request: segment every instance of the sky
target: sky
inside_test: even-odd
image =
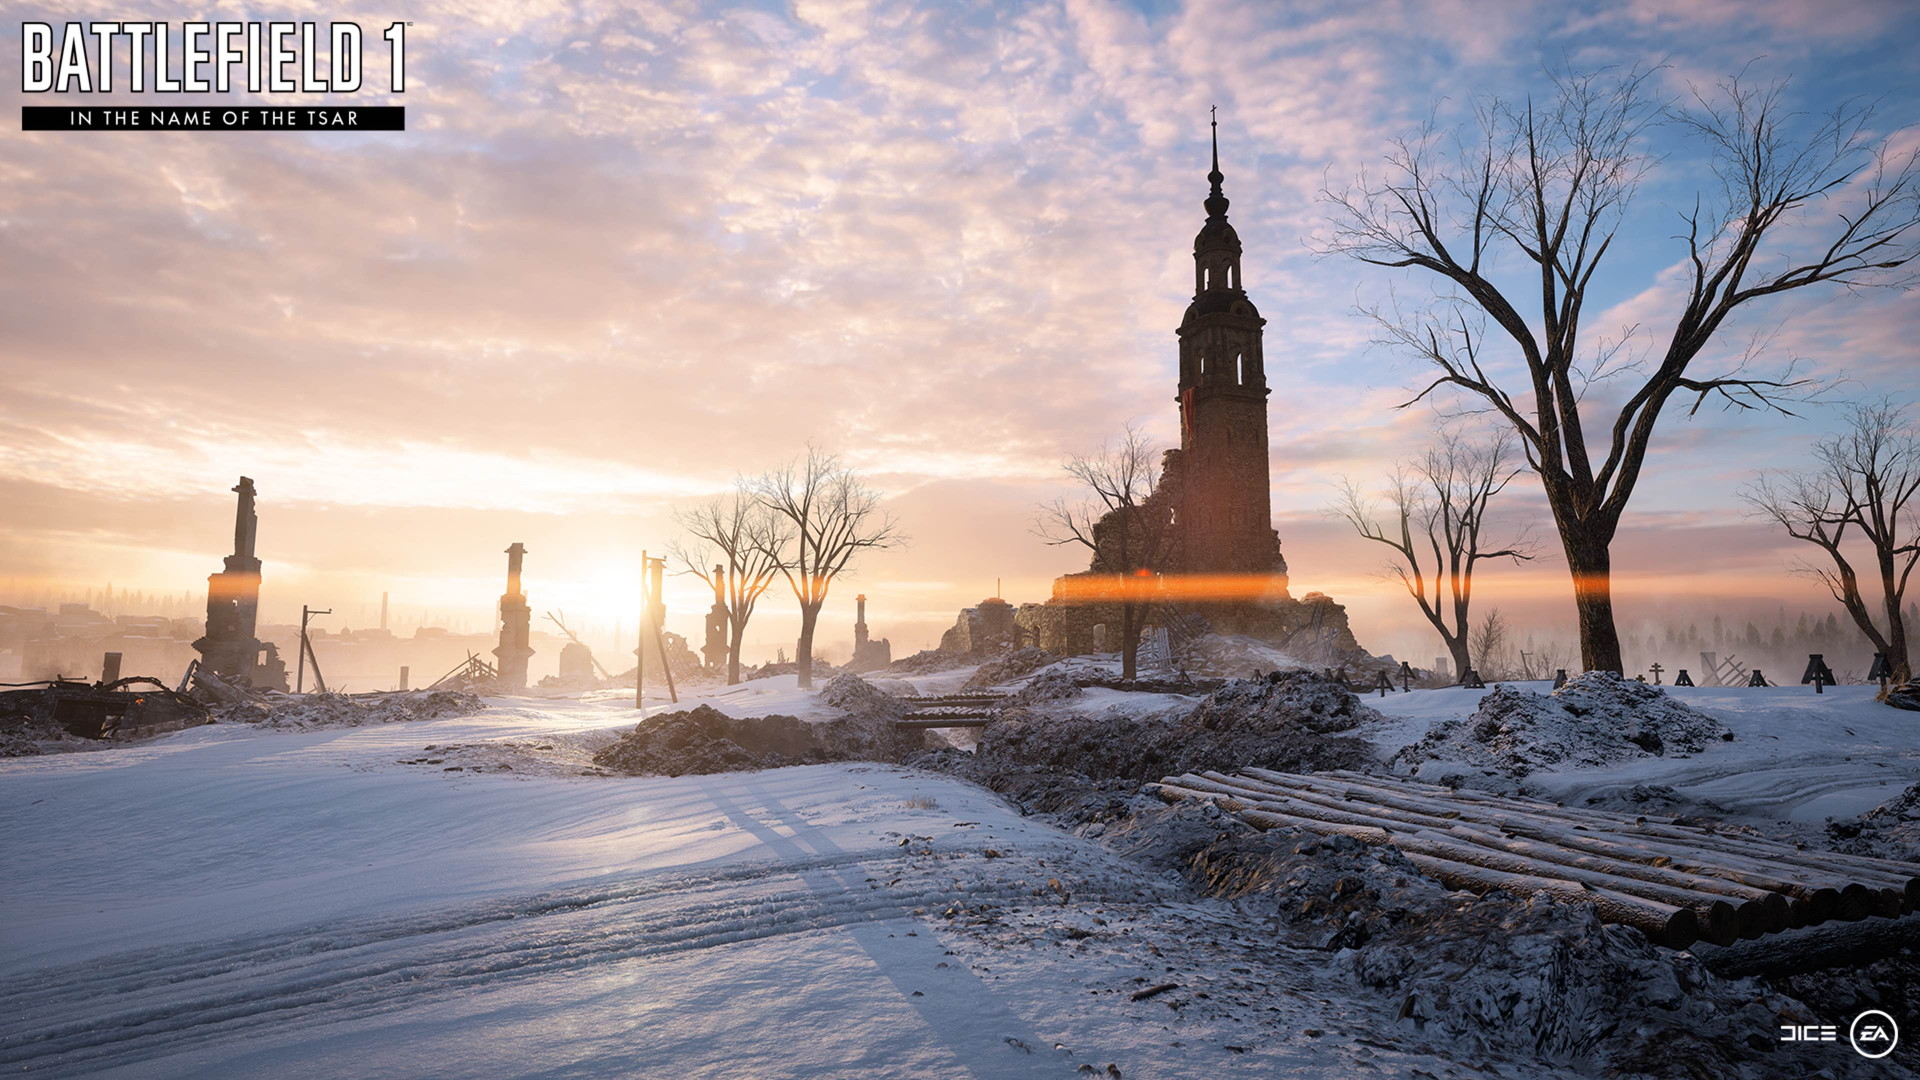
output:
[[[1394,138],[1461,122],[1484,96],[1547,95],[1547,70],[1655,65],[1658,90],[1680,98],[1742,70],[1750,80],[1788,79],[1791,106],[1814,114],[1854,97],[1878,100],[1871,135],[1920,145],[1920,9],[1899,3],[1702,0],[1693,3],[1231,2],[611,4],[458,0],[388,10],[317,5],[6,5],[0,185],[0,599],[99,587],[196,594],[227,551],[235,477],[257,481],[266,619],[331,605],[336,625],[365,625],[386,591],[398,617],[488,624],[509,542],[525,542],[530,602],[604,634],[636,608],[639,555],[674,540],[673,511],[817,445],[840,454],[882,491],[912,544],[868,559],[832,591],[822,639],[845,652],[856,591],[898,655],[932,645],[960,607],[994,594],[1037,601],[1085,559],[1033,535],[1034,507],[1070,490],[1059,464],[1135,423],[1164,445],[1176,440],[1174,329],[1191,294],[1191,239],[1204,219],[1208,107],[1219,106],[1221,158],[1250,294],[1266,317],[1274,510],[1296,593],[1321,590],[1348,604],[1363,645],[1422,658],[1441,652],[1371,550],[1327,514],[1343,476],[1369,486],[1432,440],[1441,410],[1401,404],[1424,370],[1382,345],[1356,309],[1431,289],[1430,282],[1321,253],[1331,210],[1321,193],[1378,170]],[[1613,560],[1623,624],[1685,610],[1833,606],[1787,570],[1800,551],[1747,515],[1736,493],[1762,469],[1799,468],[1846,398],[1919,395],[1920,298],[1910,291],[1832,289],[1760,307],[1728,329],[1703,366],[1765,341],[1759,367],[1796,363],[1830,383],[1829,400],[1785,416],[1675,410],[1665,419]],[[115,18],[354,18],[369,28],[409,20],[406,133],[20,133],[20,21]],[[1681,260],[1676,217],[1706,186],[1698,148],[1664,127],[1647,144],[1656,161],[1593,288],[1589,338],[1639,326],[1638,348],[1665,339]],[[1532,564],[1485,569],[1478,596],[1544,633],[1572,636],[1566,572],[1548,542]],[[748,641],[765,656],[795,628],[791,598],[772,592]],[[670,585],[668,628],[695,635],[706,602],[697,580]],[[1510,527],[1547,522],[1535,480],[1521,478],[1501,508]],[[1802,244],[1832,222],[1827,206],[1795,224]]]

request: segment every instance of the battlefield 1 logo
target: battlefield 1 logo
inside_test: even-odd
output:
[[[393,22],[378,34],[386,47],[368,43],[361,26],[352,22],[235,21],[143,22],[99,21],[64,23],[26,22],[21,27],[21,87],[23,94],[160,96],[168,105],[123,100],[111,105],[62,104],[22,106],[23,131],[138,130],[405,130],[404,106],[345,104],[336,99],[367,89],[399,96],[406,88],[406,22]],[[327,95],[325,102],[260,106],[215,97],[178,105],[182,97],[231,93]],[[386,68],[384,92],[377,87],[380,66]]]

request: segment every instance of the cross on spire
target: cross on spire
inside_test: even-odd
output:
[[[1212,145],[1212,168],[1208,175],[1210,186],[1210,193],[1204,204],[1210,218],[1224,217],[1230,201],[1225,197],[1221,187],[1224,176],[1219,167],[1217,105],[1210,107],[1210,121]]]

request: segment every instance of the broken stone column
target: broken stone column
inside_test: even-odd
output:
[[[860,672],[880,670],[891,664],[890,643],[888,639],[871,639],[865,617],[867,597],[860,593],[856,598],[856,621],[854,627],[854,648],[849,670]]]
[[[526,550],[521,542],[514,542],[506,551],[508,558],[507,589],[501,598],[499,607],[501,622],[499,645],[492,651],[496,657],[499,682],[504,689],[523,690],[527,684],[528,661],[534,653],[530,646],[530,608],[522,589],[521,579],[523,558]]]
[[[717,672],[725,667],[728,653],[728,632],[730,616],[725,601],[725,568],[717,563],[713,568],[714,602],[706,617],[705,632],[705,644],[702,651],[706,668]]]
[[[257,520],[253,480],[243,476],[232,490],[237,494],[233,553],[225,558],[223,571],[209,576],[206,633],[192,645],[200,653],[202,666],[227,681],[285,692],[287,688],[285,664],[277,658],[277,651],[266,646],[255,636],[262,562],[256,557]]]

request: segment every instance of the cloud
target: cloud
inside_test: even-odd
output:
[[[1223,166],[1268,344],[1277,504],[1308,513],[1332,474],[1377,472],[1422,444],[1432,415],[1391,409],[1420,374],[1373,348],[1353,305],[1381,296],[1391,278],[1305,249],[1326,213],[1317,191],[1378,161],[1388,138],[1483,91],[1524,92],[1570,43],[1626,58],[1672,55],[1676,23],[1796,46],[1823,94],[1853,54],[1911,16],[1866,4],[1811,22],[1789,4],[1737,21],[1725,5],[1585,11],[1395,2],[1288,5],[1212,0],[1146,9],[1094,0],[997,7],[875,2],[620,5],[533,0],[509,4],[433,3],[414,16],[405,135],[0,135],[0,378],[0,471],[9,481],[71,495],[8,533],[17,564],[63,580],[103,580],[142,545],[217,555],[225,487],[246,471],[310,531],[281,557],[365,592],[377,575],[429,581],[452,550],[477,552],[458,581],[489,580],[494,553],[528,521],[572,523],[544,541],[573,561],[569,579],[664,544],[671,503],[784,459],[809,438],[837,448],[885,482],[920,544],[869,569],[913,594],[914,619],[979,599],[990,576],[1034,592],[1075,561],[1024,533],[1026,508],[1058,489],[1060,457],[1096,445],[1130,419],[1172,439],[1174,347],[1205,190],[1207,106],[1220,105]],[[1788,309],[1781,345],[1886,383],[1920,319],[1906,296]],[[1765,438],[1712,418],[1671,441],[1674,476],[1725,475],[1711,439],[1778,454]],[[1672,262],[1664,232],[1648,231],[1619,256],[1632,272]],[[1612,316],[1659,306],[1658,278],[1629,275]],[[406,535],[405,558],[367,555],[347,534]],[[125,508],[89,520],[86,550],[62,548],[83,505]],[[1300,561],[1351,578],[1350,560],[1331,546]],[[142,513],[188,498],[215,522]],[[1677,53],[1722,71],[1722,48]]]

